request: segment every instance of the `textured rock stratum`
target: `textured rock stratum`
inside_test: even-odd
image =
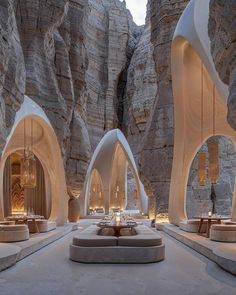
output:
[[[142,32],[142,28],[138,27],[133,21],[130,13],[126,8],[125,3],[115,0],[35,0],[31,1],[15,0],[1,0],[0,5],[1,16],[0,25],[1,40],[0,45],[0,71],[1,117],[0,126],[1,148],[3,148],[6,138],[13,123],[15,113],[19,108],[25,94],[38,103],[45,111],[55,130],[60,144],[66,172],[69,190],[76,195],[80,193],[89,161],[98,142],[107,130],[122,125],[123,111],[123,98],[128,66],[134,50]]]
[[[153,54],[155,65],[157,84],[157,91],[154,105],[139,149],[140,153],[139,165],[142,179],[146,187],[149,197],[154,196],[157,202],[157,210],[160,212],[166,212],[168,205],[169,192],[173,153],[174,132],[173,109],[172,83],[171,78],[171,69],[170,65],[171,59],[171,43],[176,25],[189,0],[162,0],[158,1],[154,0],[149,0],[150,7],[151,25],[151,41],[153,45]]]
[[[150,3],[148,2],[146,22],[143,33],[133,55],[128,69],[126,90],[124,106],[124,116],[123,120],[127,137],[137,161],[139,156],[139,147],[151,116],[152,111],[157,95],[157,76],[153,53],[154,47],[151,41]]]
[[[2,151],[7,136],[13,123],[15,113],[19,108],[23,100],[23,96],[25,91],[25,70],[24,59],[18,31],[14,9],[14,2],[12,1],[1,0],[0,3],[0,70],[0,143],[0,148]]]
[[[214,139],[218,143],[219,147],[219,177],[217,183],[213,185],[215,193],[215,212],[222,215],[231,216],[231,209],[235,180],[236,158],[236,153],[234,145],[231,140],[225,137],[221,136],[215,136],[209,140],[204,144],[200,150],[201,152],[205,152],[208,160],[206,163],[206,172],[209,168],[208,162],[209,160],[209,154],[208,145],[209,141]],[[197,172],[198,166],[198,153],[193,161],[190,171],[189,176],[187,188],[186,208],[188,217],[191,218],[194,216],[198,216],[199,214],[206,213],[213,208],[213,203],[211,199],[211,182],[207,178],[206,185],[202,186],[199,185]]]
[[[236,28],[236,1],[232,0],[228,1],[216,0],[211,0],[209,9],[210,9],[209,25],[208,29],[211,42],[211,49],[214,62],[217,70],[222,81],[229,86],[228,109],[228,121],[232,128],[236,130]]]

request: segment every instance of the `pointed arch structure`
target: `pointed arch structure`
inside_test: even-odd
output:
[[[13,153],[24,149],[24,119],[29,120],[33,119],[34,125],[33,139],[34,143],[34,153],[41,163],[46,177],[45,178],[46,191],[51,190],[51,208],[50,219],[56,220],[58,225],[63,225],[67,220],[67,205],[68,197],[66,187],[65,172],[59,144],[57,140],[57,137],[51,124],[45,113],[40,106],[28,97],[24,96],[24,101],[16,114],[14,123],[10,133],[7,138],[5,146],[1,156],[0,167],[0,218],[3,218],[3,194],[4,196],[3,188],[4,166],[9,155]],[[30,131],[26,130],[26,134]]]
[[[91,174],[90,181],[90,198],[89,200],[90,208],[94,209],[97,208],[103,208],[105,204],[104,205],[103,190],[104,192],[102,180],[99,172],[97,169],[93,169]]]
[[[127,201],[127,170],[128,164],[131,169],[136,182],[138,193],[141,203],[141,210],[144,214],[148,212],[148,199],[141,181],[140,180],[134,158],[129,145],[123,133],[117,128],[106,133],[96,148],[91,160],[87,173],[84,186],[84,189],[81,196],[81,215],[85,217],[88,213],[91,178],[93,170],[96,169],[99,173],[103,186],[103,190],[105,205],[105,213],[108,214],[112,199],[111,195],[115,186],[117,188],[116,181],[119,181],[118,192],[123,190],[124,198],[123,206],[125,208]]]
[[[177,225],[183,220],[187,218],[186,211],[186,194],[188,177],[191,164],[197,152],[203,143],[209,138],[214,135],[223,135],[229,137],[235,145],[236,143],[236,132],[231,128],[227,122],[227,106],[228,88],[220,79],[214,65],[210,49],[210,41],[208,35],[209,0],[191,0],[187,6],[177,25],[172,42],[171,55],[171,66],[173,86],[175,124],[174,155],[169,200],[169,218],[170,222]],[[232,219],[236,220],[236,213],[235,190],[232,211]],[[213,90],[215,84],[215,104],[213,103],[214,97]],[[201,104],[202,98],[201,93],[201,89],[203,89],[203,104]],[[215,117],[215,132],[213,129],[213,121]],[[203,78],[203,88],[201,86],[202,76]]]

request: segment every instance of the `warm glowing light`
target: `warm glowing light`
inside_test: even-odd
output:
[[[26,135],[26,121],[24,118],[24,155],[22,159],[21,160],[21,186],[27,188],[35,188],[36,186],[36,161],[33,152],[33,121],[31,118],[31,125],[30,129],[31,133],[30,139],[30,143],[29,145],[27,144]]]
[[[18,210],[12,210],[12,215],[24,215],[24,211]]]
[[[160,213],[156,215],[156,217],[155,222],[159,224],[164,223],[169,223],[168,213]]]
[[[116,224],[120,224],[121,218],[119,211],[118,213],[117,211],[116,217],[115,221],[116,219]]]

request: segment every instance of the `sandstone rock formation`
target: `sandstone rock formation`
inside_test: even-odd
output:
[[[3,149],[5,142],[7,136],[13,123],[15,113],[19,108],[23,100],[23,96],[25,89],[25,69],[22,50],[19,37],[14,10],[14,2],[11,0],[7,1],[1,0],[0,5],[0,78],[0,150]]]
[[[148,3],[146,22],[143,33],[133,55],[128,69],[124,108],[124,115],[123,119],[127,137],[138,163],[139,150],[139,146],[149,121],[153,106],[155,102],[157,91],[157,72],[156,74],[153,52],[154,45],[151,42],[151,29],[150,10],[150,6]]]
[[[236,32],[235,28],[236,24],[236,1],[231,1],[211,0],[209,10],[210,8],[209,27],[209,34],[211,41],[211,49],[213,58],[215,65],[220,77],[225,84],[229,85],[228,110],[228,121],[232,128],[236,130]]]
[[[150,120],[144,134],[142,142],[140,145],[140,167],[142,179],[144,180],[149,195],[155,197],[157,204],[157,208],[158,212],[166,212],[168,207],[169,190],[173,155],[173,137],[174,133],[173,110],[173,103],[171,79],[170,57],[171,43],[174,31],[177,23],[189,0],[173,0],[169,1],[163,0],[158,1],[154,0],[149,0],[151,15],[151,41],[154,47],[153,55],[154,57],[157,82],[157,93],[152,113],[150,115]]]
[[[219,146],[219,178],[217,184],[213,184],[216,196],[215,201],[215,209],[218,214],[225,215],[230,215],[231,213],[232,200],[234,188],[235,181],[236,161],[236,153],[234,145],[231,140],[225,137],[221,136],[217,136],[213,138],[218,142]],[[188,217],[191,218],[200,214],[205,213],[212,209],[213,204],[211,198],[211,184],[208,179],[205,186],[200,186],[198,182],[197,172],[198,164],[198,156],[197,154],[192,164],[189,176],[187,189],[186,208]],[[207,156],[208,154],[207,140],[207,143],[203,145],[200,151],[205,151]],[[208,170],[208,165],[206,162],[206,170]]]
[[[124,3],[117,0],[48,0],[35,0],[31,1],[15,0],[0,1],[1,12],[1,19],[0,23],[2,40],[0,44],[1,68],[1,113],[1,146],[4,147],[4,141],[12,125],[15,113],[23,100],[23,94],[27,95],[37,102],[45,111],[55,130],[60,144],[66,170],[69,191],[76,195],[80,193],[89,161],[93,151],[101,137],[109,129],[122,125],[123,111],[123,91],[126,83],[127,69],[135,47],[139,40],[142,30],[133,22],[131,14],[126,8]]]

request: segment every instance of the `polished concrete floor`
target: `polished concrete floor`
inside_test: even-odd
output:
[[[236,277],[229,274],[221,269],[214,263],[165,234],[161,233],[166,245],[166,257],[165,261],[159,263],[142,265],[103,265],[81,264],[73,262],[68,259],[69,245],[75,231],[68,235],[33,254],[19,262],[13,267],[0,273],[0,295],[18,295],[22,294],[29,295],[45,295],[49,294],[66,295],[82,294],[91,295],[95,294],[100,295],[128,295],[132,294],[139,295],[149,295],[153,294],[158,295],[180,294],[199,295],[236,295]]]

